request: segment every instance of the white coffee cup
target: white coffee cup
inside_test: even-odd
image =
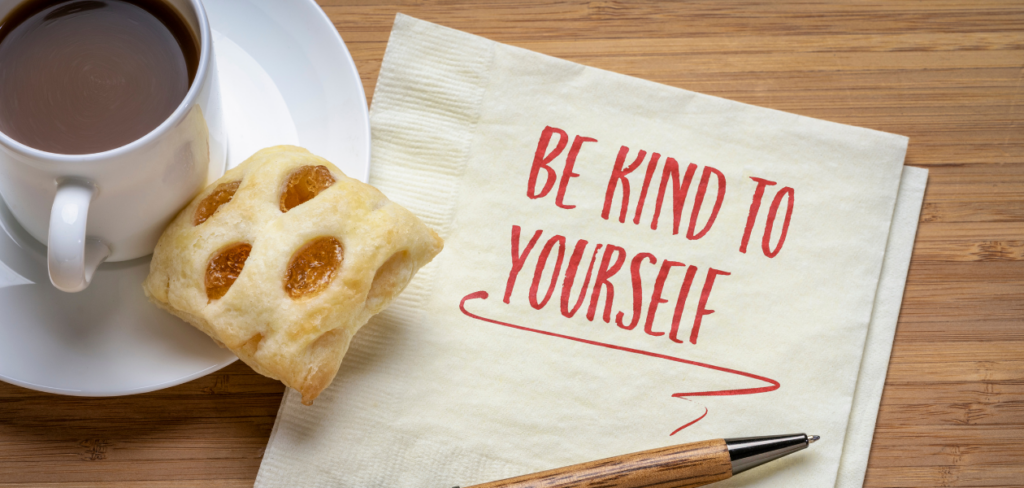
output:
[[[20,224],[34,237],[47,245],[49,276],[55,287],[66,292],[85,290],[100,263],[134,259],[150,254],[165,226],[205,185],[223,173],[227,147],[210,28],[201,0],[163,0],[176,8],[200,40],[200,58],[195,77],[184,99],[168,118],[146,135],[124,146],[94,154],[72,155],[50,153],[27,146],[0,132],[0,194]],[[0,18],[4,17],[23,0],[0,0]]]

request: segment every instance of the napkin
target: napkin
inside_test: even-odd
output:
[[[892,337],[913,236],[925,173],[902,168],[907,138],[728,101],[575,64],[399,15],[387,48],[371,112],[374,145],[371,183],[417,214],[446,239],[446,251],[420,272],[403,295],[356,337],[337,378],[312,407],[302,407],[293,391],[286,394],[257,479],[257,486],[464,486],[619,454],[709,438],[807,432],[823,436],[813,449],[737,476],[721,486],[823,486],[836,484],[842,460],[856,477],[869,446],[876,407]],[[854,440],[861,457],[846,457],[846,438]],[[872,355],[864,354],[872,323]],[[889,233],[896,214],[900,232]],[[887,354],[873,353],[880,342]]]
[[[880,280],[876,296],[849,421],[836,488],[853,488],[863,486],[876,419],[883,390],[916,233],[924,196],[928,172],[924,168],[905,167],[895,209]]]

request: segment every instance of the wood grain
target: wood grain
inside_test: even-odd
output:
[[[473,486],[468,488],[610,488],[696,488],[732,477],[731,457],[724,439],[717,439],[667,447],[603,459]]]
[[[868,487],[1007,487],[1024,485],[1024,1],[955,0],[878,2],[776,1],[628,1],[322,0],[322,5],[346,41],[371,97],[396,11],[528,49],[686,89],[809,116],[910,136],[907,164],[930,168],[931,174],[866,481]],[[121,398],[89,399],[52,396],[0,383],[0,487],[231,487],[252,485],[284,388],[237,364],[208,377],[156,393]]]

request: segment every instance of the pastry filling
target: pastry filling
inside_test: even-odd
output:
[[[217,186],[214,191],[202,200],[197,208],[193,217],[193,225],[196,226],[201,224],[209,218],[223,205],[231,201],[239,186],[241,181],[233,181],[235,182],[224,183]]]
[[[340,241],[333,237],[319,237],[309,242],[297,251],[288,264],[287,274],[284,285],[285,290],[292,299],[296,299],[314,295],[327,288],[333,279],[343,260],[343,249]]]
[[[207,296],[210,301],[218,299],[224,296],[239,276],[251,251],[252,245],[245,243],[239,243],[224,249],[213,256],[209,263],[206,274],[205,281]]]
[[[335,181],[327,167],[320,165],[316,166],[302,166],[290,175],[281,197],[280,208],[282,212],[287,212],[293,208],[314,198],[321,192],[333,185]]]

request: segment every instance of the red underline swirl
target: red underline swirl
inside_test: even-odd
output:
[[[746,395],[770,392],[780,388],[780,383],[767,377],[723,367],[632,348],[590,340],[522,326],[483,317],[468,311],[465,306],[467,301],[477,299],[486,300],[489,294],[485,291],[479,291],[467,295],[460,301],[460,310],[468,317],[490,323],[524,331],[532,332],[600,347],[691,365],[762,381],[770,385],[761,387],[726,390],[703,391],[674,393],[671,397],[680,398],[703,396],[727,396]],[[673,431],[670,436],[694,424],[704,418],[708,413],[706,406],[703,415]]]

